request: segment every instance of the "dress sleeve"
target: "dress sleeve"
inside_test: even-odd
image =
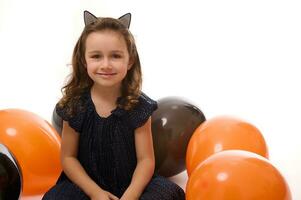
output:
[[[74,116],[70,116],[67,112],[67,110],[64,106],[63,108],[58,106],[58,103],[56,106],[56,111],[57,113],[63,120],[68,122],[70,127],[74,129],[75,131],[79,133],[82,132],[82,127],[84,119],[84,112],[77,112]]]
[[[130,124],[133,129],[143,126],[152,114],[157,108],[157,102],[153,100],[143,93],[142,93],[138,100],[139,100],[138,104],[136,106],[133,110],[129,112],[129,118]]]

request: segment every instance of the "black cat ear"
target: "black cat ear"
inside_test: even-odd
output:
[[[92,23],[98,19],[97,17],[88,11],[85,10],[84,13],[84,19],[85,25],[91,24]],[[124,15],[120,17],[119,16],[119,20],[125,27],[129,28],[131,20],[131,13],[128,13]]]
[[[120,20],[121,22],[125,27],[129,28],[131,20],[131,13],[128,13],[124,15],[119,18],[119,22]]]
[[[97,17],[93,15],[93,14],[88,11],[85,10],[84,13],[84,19],[85,25],[91,24],[93,22],[97,20]]]

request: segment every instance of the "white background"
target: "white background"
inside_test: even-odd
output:
[[[154,99],[174,95],[186,98],[195,103],[204,113],[208,119],[220,115],[231,115],[247,120],[261,130],[268,144],[271,161],[285,177],[290,187],[294,199],[301,199],[301,182],[300,167],[301,143],[300,139],[301,129],[300,115],[301,111],[300,78],[301,56],[301,2],[296,0],[259,0],[247,1],[243,0],[183,1],[154,0],[150,1],[80,0],[52,1],[26,0],[0,0],[0,109],[19,108],[31,111],[50,121],[54,106],[61,96],[60,89],[70,70],[70,63],[73,47],[83,28],[83,12],[86,8],[97,16],[118,17],[130,11],[133,15],[131,29],[136,38],[144,74],[143,90]],[[181,186],[185,185],[185,173],[181,173],[182,181]]]

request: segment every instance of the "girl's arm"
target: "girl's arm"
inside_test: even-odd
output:
[[[74,129],[70,127],[68,123],[64,121],[63,124],[62,136],[61,151],[61,161],[64,172],[68,177],[71,181],[81,188],[91,199],[119,199],[111,194],[101,189],[88,175],[80,163],[77,158],[79,135]]]
[[[135,130],[135,142],[137,161],[137,165],[133,175],[131,183],[123,195],[121,199],[124,200],[128,200],[139,199],[140,196],[153,175],[155,167],[155,158],[154,154],[152,137],[151,126],[151,116],[144,125],[140,127]]]

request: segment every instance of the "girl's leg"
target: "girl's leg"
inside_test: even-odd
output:
[[[156,199],[165,200],[185,200],[185,194],[182,188],[180,187],[176,184],[161,176],[154,176],[144,191],[140,198],[140,200],[152,200]]]
[[[54,186],[47,192],[45,194],[42,199],[43,200],[90,200],[90,198],[76,185],[67,179],[58,183]]]

